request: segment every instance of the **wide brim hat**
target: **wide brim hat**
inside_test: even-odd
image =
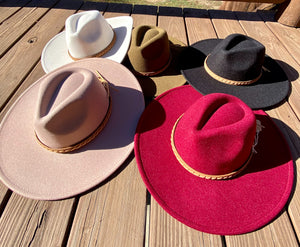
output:
[[[281,67],[276,61],[266,54],[264,60],[262,67],[262,75],[259,80],[252,84],[248,85],[230,85],[219,81],[210,76],[204,68],[204,62],[206,58],[214,49],[218,45],[224,40],[222,39],[207,39],[205,40],[199,41],[191,45],[183,54],[181,58],[182,73],[189,84],[191,85],[202,94],[206,94],[219,92],[233,95],[241,99],[253,109],[269,109],[282,103],[288,96],[290,92],[290,83],[285,73]]]
[[[133,23],[132,17],[128,16],[121,16],[119,17],[107,18],[106,21],[111,26],[115,33],[116,39],[114,44],[107,53],[106,53],[100,57],[105,58],[121,63],[124,59],[127,53],[130,43],[131,34]],[[66,40],[66,31],[63,31],[55,36],[47,43],[42,52],[41,59],[42,66],[45,72],[47,73],[59,67],[75,61],[70,57],[68,52],[68,48]]]
[[[140,116],[144,109],[144,98],[139,83],[131,72],[121,64],[107,59],[97,58],[90,58],[81,60],[64,66],[54,71],[78,68],[88,69],[94,73],[98,71],[110,84],[111,114],[103,130],[89,143],[77,150],[69,153],[57,153],[49,151],[41,146],[35,137],[33,124],[39,88],[43,79],[52,73],[46,74],[25,91],[13,105],[4,118],[0,126],[0,179],[10,189],[23,196],[35,199],[48,200],[53,200],[67,198],[81,193],[94,187],[107,178],[120,167],[132,152],[135,129]]]
[[[169,65],[161,72],[155,75],[144,76],[135,71],[133,67],[128,58],[123,61],[129,69],[134,73],[140,84],[144,93],[145,97],[150,98],[155,97],[168,90],[172,88],[180,86],[185,84],[186,80],[183,76],[180,71],[180,54],[186,49],[186,45],[182,42],[174,37],[168,35],[170,51],[171,55]]]
[[[213,234],[228,235],[241,234],[256,230],[273,220],[283,209],[289,198],[293,185],[294,171],[293,162],[289,148],[283,136],[271,118],[262,110],[254,111],[255,116],[261,123],[263,129],[259,134],[258,143],[255,147],[255,152],[244,170],[231,179],[215,180],[198,177],[186,169],[178,160],[174,154],[171,143],[171,133],[176,122],[183,113],[195,102],[203,96],[189,85],[185,85],[168,91],[159,96],[148,105],[141,117],[135,134],[135,154],[140,174],[149,192],[164,210],[179,221],[197,230]]]

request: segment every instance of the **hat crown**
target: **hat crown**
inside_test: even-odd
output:
[[[206,62],[209,69],[218,76],[222,78],[237,81],[249,81],[254,80],[260,76],[264,60],[265,52],[265,47],[259,42],[247,36],[240,34],[233,34],[228,36],[218,44],[207,58]]]
[[[89,70],[77,68],[65,70],[60,70],[49,74],[45,77],[40,86],[38,98],[37,107],[34,123],[35,132],[37,136],[42,143],[51,148],[64,148],[76,144],[88,136],[99,126],[106,115],[109,104],[109,97],[104,86],[99,81],[97,77]]]
[[[256,130],[256,122],[255,117],[252,111],[246,104],[236,97],[229,95],[216,93],[202,97],[197,101],[187,110],[179,121],[174,132],[174,142],[178,153],[185,162],[193,169],[201,173],[212,175],[222,175],[230,173],[242,167],[249,158],[252,150],[252,146],[254,142]]]
[[[108,47],[111,43],[113,41],[114,33],[112,28],[98,10],[92,10],[75,14],[67,18],[66,23],[66,41],[69,52],[72,57],[78,59],[94,55],[102,51]]]
[[[128,56],[131,63],[135,71],[142,73],[156,72],[160,71],[168,64],[170,57],[170,52],[169,41],[167,33],[164,29],[154,26],[143,25],[137,27],[133,29],[132,34],[132,39],[130,48],[128,52]]]

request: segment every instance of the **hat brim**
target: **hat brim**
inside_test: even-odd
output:
[[[202,94],[216,93],[216,92],[234,95],[242,100],[253,109],[267,109],[275,106],[283,102],[289,96],[291,85],[285,73],[278,63],[273,59],[266,55],[264,60],[262,77],[255,83],[248,85],[238,86],[226,84],[213,79],[210,75],[208,75],[204,68],[203,63],[207,55],[209,55],[216,45],[221,42],[221,39],[209,39],[207,40],[199,41],[190,46],[183,54],[182,58],[182,68],[181,72],[187,81],[191,85]]]
[[[134,72],[142,88],[145,97],[150,98],[155,97],[168,90],[172,88],[180,86],[186,83],[186,79],[183,76],[180,71],[180,63],[179,61],[181,52],[185,51],[186,46],[184,43],[173,37],[169,37],[169,42],[171,54],[171,61],[169,65],[165,70],[158,74],[154,76],[143,76],[137,73],[135,73],[133,68],[129,60],[130,59],[126,60],[126,64],[129,69]]]
[[[258,144],[255,148],[256,152],[245,170],[235,178],[217,181],[201,178],[192,174],[180,165],[172,151],[170,140],[171,132],[174,124],[181,114],[185,112],[189,106],[203,96],[189,85],[170,90],[159,96],[148,105],[141,117],[136,131],[134,148],[139,171],[149,191],[163,209],[179,221],[197,230],[214,234],[225,235],[241,234],[255,230],[265,225],[278,215],[285,205],[290,195],[293,185],[294,171],[292,158],[287,144],[281,133],[269,116],[261,110],[254,112],[264,127],[259,136]]]
[[[116,36],[116,40],[112,48],[106,53],[100,57],[105,58],[121,63],[125,57],[127,53],[130,43],[132,29],[133,23],[132,17],[128,16],[121,16],[119,17],[107,18],[106,20],[111,26],[115,32]],[[66,41],[66,32],[64,31],[55,36],[47,43],[42,52],[41,59],[42,66],[45,72],[47,73],[59,67],[69,63],[74,62],[74,60],[70,57],[68,53],[68,49]]]
[[[0,177],[4,184],[17,193],[26,197],[43,200],[53,200],[67,198],[81,193],[95,186],[110,176],[126,159],[133,150],[133,140],[136,126],[144,107],[144,98],[139,83],[131,72],[121,64],[107,59],[93,58],[78,61],[64,66],[63,68],[81,67],[94,71],[98,70],[111,84],[110,90],[112,107],[111,115],[106,126],[92,142],[74,152],[62,154],[54,153],[43,148],[37,141],[34,133],[33,122],[39,86],[43,77],[26,90],[10,109],[0,125]]]

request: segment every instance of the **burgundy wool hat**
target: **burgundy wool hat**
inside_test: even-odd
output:
[[[268,115],[263,110],[253,111],[242,101],[234,96],[220,93],[210,94],[203,96],[188,85],[172,89],[159,96],[148,105],[141,117],[135,134],[135,153],[139,170],[148,190],[165,211],[181,222],[197,230],[209,233],[223,235],[230,235],[241,234],[253,231],[267,224],[279,214],[287,202],[293,187],[294,173],[293,160],[288,146],[280,131]]]
[[[133,143],[135,131],[139,118],[144,109],[144,98],[138,82],[132,73],[124,66],[111,60],[100,58],[89,58],[65,65],[43,76],[24,92],[9,110],[0,125],[0,179],[8,188],[25,197],[42,200],[53,200],[67,198],[79,194],[92,188],[102,182],[120,167],[133,150]]]

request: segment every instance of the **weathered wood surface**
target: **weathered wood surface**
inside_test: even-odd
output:
[[[11,191],[0,183],[0,246],[168,246],[298,246],[300,234],[300,186],[297,182],[290,202],[282,213],[271,223],[257,231],[237,236],[220,236],[199,232],[182,224],[167,214],[148,193],[139,175],[133,152],[126,161],[113,176],[85,194],[60,201],[40,201],[24,198]],[[207,38],[223,38],[232,33],[243,33],[255,38],[266,46],[268,54],[277,60],[286,72],[292,84],[292,91],[287,101],[276,108],[267,112],[273,117],[286,138],[293,156],[298,179],[300,160],[300,96],[300,51],[300,30],[273,21],[269,16],[257,13],[246,13],[211,10],[202,10],[119,4],[96,3],[73,0],[29,1],[0,1],[0,72],[0,120],[22,92],[44,74],[40,62],[41,51],[46,43],[56,34],[64,29],[65,19],[74,12],[96,9],[102,12],[106,18],[123,15],[132,15],[135,26],[143,24],[157,25],[167,30],[168,34],[188,44]],[[21,21],[25,26],[20,26]]]

